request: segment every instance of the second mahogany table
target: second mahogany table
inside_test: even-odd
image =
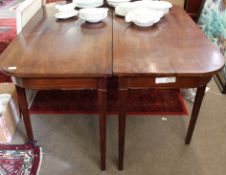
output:
[[[174,6],[166,16],[160,20],[161,21],[152,27],[144,28],[139,28],[132,24],[125,23],[123,19],[116,16],[113,17],[113,74],[119,77],[119,90],[118,94],[119,108],[119,170],[123,169],[126,118],[127,104],[127,95],[129,89],[156,88],[197,88],[197,92],[192,112],[189,126],[186,138],[185,143],[189,144],[191,139],[207,84],[215,73],[223,67],[224,63],[224,59],[218,49],[207,39],[199,28],[182,8]]]
[[[0,61],[1,71],[11,76],[16,88],[18,96],[19,108],[23,118],[29,140],[34,139],[28,106],[26,98],[25,89],[45,90],[60,89],[64,90],[83,89],[97,89],[98,96],[99,120],[100,139],[101,161],[101,169],[105,170],[106,144],[106,91],[107,77],[112,75],[112,15],[110,11],[108,17],[105,21],[97,24],[89,24],[77,17],[66,20],[58,20],[53,16],[56,13],[55,4],[49,4],[41,10],[31,20],[21,33],[9,46],[1,56]]]

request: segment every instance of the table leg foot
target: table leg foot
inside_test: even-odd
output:
[[[199,112],[202,102],[205,92],[206,86],[207,85],[199,87],[197,89],[195,100],[193,107],[190,121],[188,129],[187,134],[185,141],[185,144],[190,144],[193,133],[195,126],[198,116]]]
[[[18,86],[16,86],[17,95],[18,99],[19,109],[20,112],[23,117],[24,124],[26,129],[26,131],[29,141],[30,141],[34,140],[32,128],[30,117],[30,115],[27,102],[26,96],[25,89]]]
[[[106,83],[107,80],[103,79],[105,80],[99,80],[98,85],[98,99],[99,117],[99,123],[100,141],[100,151],[101,157],[100,155],[101,166],[101,170],[106,170],[106,110],[107,104],[106,106],[107,100],[106,101],[107,96]]]

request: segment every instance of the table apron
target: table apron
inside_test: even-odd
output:
[[[140,76],[136,76],[132,77],[119,77],[119,89],[123,89],[132,88],[136,89],[143,88],[194,88],[206,85],[211,79],[211,76],[205,77],[189,77],[177,76],[175,82],[161,83],[156,83],[156,78],[166,78],[164,77],[158,77]]]
[[[67,90],[86,89],[105,89],[105,83],[103,83],[106,78],[22,78],[12,77],[12,80],[14,84],[20,87],[28,89],[41,90],[49,90],[56,89]]]

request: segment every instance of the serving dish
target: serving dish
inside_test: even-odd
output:
[[[128,12],[126,16],[125,17],[125,21],[128,22],[132,22],[138,26],[145,27],[151,26],[156,23],[159,22],[162,17],[163,17],[164,13],[160,11],[155,11],[148,8],[137,8]]]
[[[96,23],[101,21],[107,17],[108,9],[109,8],[87,8],[85,9],[81,9],[79,12],[79,16],[80,18],[85,20],[86,21],[93,23]]]
[[[72,10],[74,11],[63,12],[59,12],[55,14],[55,18],[60,19],[67,19],[78,15],[78,11],[76,10]]]
[[[109,6],[114,7],[118,6],[119,4],[131,1],[132,0],[107,0],[107,4],[108,2]]]
[[[133,3],[129,2],[123,2],[125,3],[120,3],[119,5],[115,7],[115,13],[120,16],[125,16],[129,11],[133,9]]]
[[[74,2],[73,3],[65,4],[58,4],[54,7],[58,10],[60,11],[58,12],[70,12],[74,10],[75,10],[75,8],[77,4]]]
[[[81,8],[90,8],[99,7],[103,5],[104,4],[104,0],[91,0],[93,1],[87,0],[77,0],[77,4],[76,7]]]
[[[170,7],[171,9],[173,5],[169,2],[165,1],[157,1],[147,0],[143,0],[146,4],[147,2],[147,6],[153,10],[159,11],[163,11],[165,15],[167,12],[168,14]]]
[[[96,18],[97,17],[93,18],[89,18],[81,16],[79,17],[82,19],[88,22],[92,23],[96,23],[100,22],[106,18],[108,16],[106,15],[104,16],[103,16]]]

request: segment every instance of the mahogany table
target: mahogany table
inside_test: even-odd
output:
[[[55,4],[50,4],[45,7],[36,14],[22,32],[10,45],[1,56],[0,61],[0,67],[3,72],[11,76],[16,88],[18,95],[19,108],[23,118],[29,140],[34,140],[28,105],[26,99],[25,89],[45,90],[60,89],[64,90],[85,89],[97,89],[98,96],[99,118],[100,141],[101,159],[101,169],[105,170],[106,138],[106,91],[107,77],[112,75],[112,15],[110,11],[108,17],[103,23],[93,24],[88,24],[76,17],[68,20],[58,20],[53,16],[56,12],[55,8]]]
[[[54,89],[70,90],[75,89],[97,89],[98,97],[100,137],[101,159],[101,169],[105,170],[106,142],[106,91],[107,77],[114,75],[119,77],[119,103],[120,107],[119,116],[119,169],[123,169],[127,98],[128,90],[132,88],[185,88],[198,87],[197,93],[186,139],[186,144],[190,143],[193,131],[204,94],[206,85],[210,80],[214,73],[221,69],[224,65],[224,61],[223,57],[220,53],[205,37],[201,31],[183,9],[175,7],[157,24],[152,27],[144,28],[140,28],[124,22],[124,19],[114,16],[109,12],[108,18],[103,22],[95,24],[89,24],[77,18],[63,21],[55,19],[54,15],[56,11],[52,3],[35,15],[22,32],[10,45],[0,57],[0,70],[11,76],[17,90],[20,111],[23,117],[24,122],[29,140],[34,140],[28,107],[26,99],[25,89],[49,90]]]
[[[169,13],[158,23],[152,27],[144,28],[139,28],[132,24],[126,24],[123,19],[116,16],[113,17],[113,74],[119,77],[119,90],[118,94],[119,98],[119,170],[123,169],[124,148],[125,140],[125,135],[127,100],[128,89],[155,88],[197,88],[197,92],[192,112],[185,143],[189,145],[198,115],[207,84],[215,73],[223,67],[224,63],[224,58],[220,53],[204,35],[202,32],[184,10],[178,7],[173,7]]]

